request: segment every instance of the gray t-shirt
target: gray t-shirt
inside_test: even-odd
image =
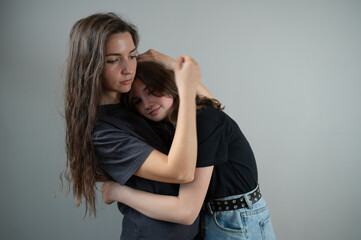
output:
[[[168,153],[168,147],[149,125],[145,119],[136,114],[126,110],[121,104],[103,105],[93,131],[93,142],[96,155],[102,168],[109,176],[122,185],[127,185],[134,188],[158,194],[178,196],[179,184],[163,183],[149,180],[134,176],[134,172],[138,170],[150,153],[155,149],[166,154]],[[118,203],[118,208],[124,216],[122,229],[121,238],[125,240],[131,239],[162,240],[182,240],[193,239],[197,234],[199,230],[199,218],[190,226],[161,221],[149,218],[135,210],[123,204]]]

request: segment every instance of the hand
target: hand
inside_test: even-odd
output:
[[[111,204],[116,201],[116,190],[120,190],[121,189],[121,185],[120,184],[113,181],[106,181],[108,182],[104,182],[102,187],[101,189],[103,202],[107,204]]]
[[[176,66],[174,70],[175,75],[175,79],[178,89],[179,93],[184,92],[194,92],[195,95],[196,89],[197,87],[200,82],[201,74],[201,70],[197,62],[188,55],[178,57],[178,61]]]
[[[156,51],[157,50],[149,49],[149,50],[142,54],[138,55],[137,60],[139,62],[147,62],[145,61],[155,62],[162,65],[164,67],[173,71],[177,64],[177,61],[174,59],[166,55]]]

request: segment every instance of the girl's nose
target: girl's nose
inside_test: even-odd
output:
[[[153,103],[153,102],[148,99],[143,99],[144,106],[147,110],[152,108],[154,104]]]

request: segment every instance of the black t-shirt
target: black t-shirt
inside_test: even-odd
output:
[[[168,149],[162,140],[142,117],[127,110],[119,104],[103,105],[93,131],[93,141],[95,152],[101,166],[107,174],[120,184],[129,186],[137,189],[158,194],[177,196],[179,189],[179,184],[162,183],[141,178],[133,175],[140,167],[151,152],[155,149],[166,154],[168,153]],[[162,221],[149,218],[135,210],[123,204],[118,203],[118,207],[124,216],[121,239],[147,239],[152,240],[157,239],[161,240],[176,239],[192,239],[198,233],[198,218],[193,224],[189,226]]]
[[[213,108],[208,108],[197,111],[197,124],[198,148],[197,167],[202,167],[214,165],[214,168],[206,198],[206,200],[210,200],[224,197],[246,193],[254,189],[258,183],[258,178],[256,162],[253,152],[248,142],[236,122],[232,119],[224,112]]]

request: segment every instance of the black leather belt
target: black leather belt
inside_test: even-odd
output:
[[[239,198],[232,199],[228,200],[214,200],[209,202],[209,206],[212,210],[213,211],[227,211],[239,209],[249,207],[248,201],[249,202],[249,203],[253,204],[257,202],[262,196],[258,187],[255,191],[249,194],[245,194],[245,195]],[[249,200],[247,201],[246,197]]]

